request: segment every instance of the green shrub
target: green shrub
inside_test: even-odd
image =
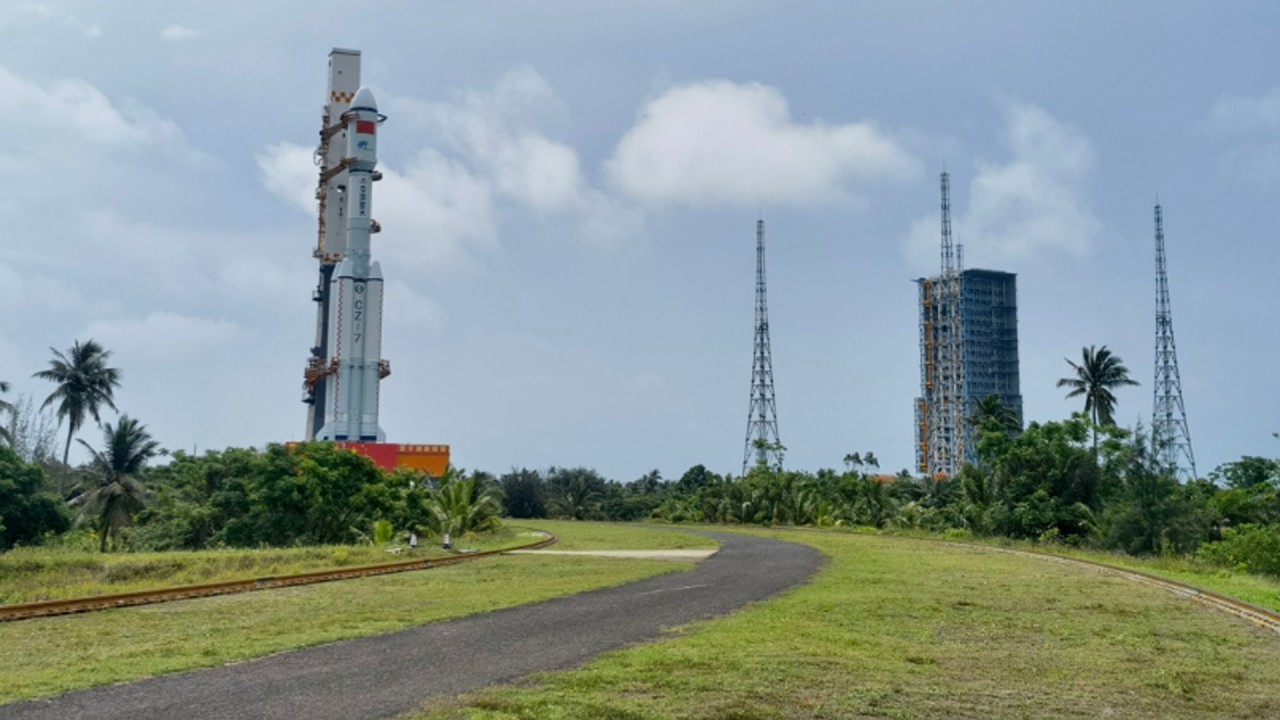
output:
[[[1245,524],[1237,528],[1229,528],[1222,530],[1222,540],[1201,545],[1196,556],[1215,565],[1239,569],[1249,572],[1280,576],[1280,526],[1268,525]]]

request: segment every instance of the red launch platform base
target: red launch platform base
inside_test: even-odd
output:
[[[450,445],[412,445],[389,443],[357,442],[346,442],[340,441],[335,443],[337,447],[354,451],[372,460],[377,465],[387,471],[403,468],[425,472],[435,478],[441,478],[449,466],[450,458]],[[298,443],[287,443],[292,447]]]
[[[442,477],[449,464],[451,448],[447,445],[411,445],[388,443],[350,442],[336,442],[338,447],[352,450],[369,458],[380,467],[387,470],[393,470],[397,468],[405,468],[423,471],[437,478]]]

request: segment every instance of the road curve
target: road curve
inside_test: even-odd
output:
[[[418,707],[425,700],[510,681],[534,672],[572,667],[604,651],[658,637],[662,629],[725,614],[805,581],[823,565],[823,555],[808,546],[745,535],[706,533],[723,543],[720,551],[688,572],[675,573],[540,603],[417,627],[389,634],[298,650],[237,664],[63,694],[55,698],[0,705],[0,720],[181,718],[185,720],[330,718],[339,719],[390,717]]]

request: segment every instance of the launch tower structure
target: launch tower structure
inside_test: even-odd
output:
[[[1189,480],[1197,477],[1181,387],[1175,343],[1167,275],[1162,210],[1158,203],[1154,209],[1156,276],[1155,370],[1152,430],[1152,440],[1156,458],[1164,468],[1175,472],[1180,479]]]
[[[955,475],[965,462],[967,446],[966,430],[965,354],[964,327],[961,317],[961,303],[964,293],[964,277],[962,248],[957,248],[953,240],[950,209],[949,173],[943,172],[940,177],[941,205],[941,270],[938,277],[920,280],[919,287],[922,313],[921,332],[921,396],[917,403],[918,464],[921,470],[933,474]]]
[[[371,261],[370,237],[381,229],[372,218],[372,184],[382,177],[376,169],[376,128],[386,117],[379,114],[371,91],[360,86],[360,51],[336,48],[329,55],[328,93],[315,159],[319,168],[317,245],[314,254],[319,263],[319,280],[312,299],[317,303],[316,338],[304,375],[303,401],[308,404],[306,439],[380,443],[386,438],[378,424],[379,382],[390,373],[389,363],[381,357],[382,272],[379,263]]]
[[[755,327],[751,394],[742,470],[744,476],[750,467],[753,454],[757,463],[771,464],[780,461],[781,454],[776,412],[767,305],[764,220],[760,219],[757,224],[756,260]]]

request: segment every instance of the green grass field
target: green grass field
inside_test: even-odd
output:
[[[415,550],[399,545],[380,548],[369,545],[330,546],[247,550],[241,549],[131,553],[101,553],[83,549],[30,547],[0,553],[0,604],[71,598],[177,586],[301,573],[339,567],[387,563],[417,558],[439,557],[449,554],[437,547],[424,545]],[[462,540],[458,546],[486,550],[536,542],[540,537],[511,528],[491,534]],[[387,551],[389,547],[399,547],[402,551],[394,554]]]
[[[1280,718],[1280,638],[1171,594],[1095,570],[1021,556],[895,537],[816,531],[782,532],[754,531],[820,548],[831,560],[813,582],[731,616],[681,629],[668,640],[604,655],[581,669],[538,676],[518,687],[494,689],[426,707],[416,718],[516,719],[640,719],[913,718]]]
[[[529,603],[689,568],[691,563],[582,557],[506,556],[431,570],[68,616],[0,623],[0,703],[51,695],[73,689],[143,678],[175,671],[220,665],[294,648],[389,632],[421,624]],[[597,523],[526,523],[553,532],[570,548],[602,547],[659,549],[707,540],[669,531]],[[504,543],[521,545],[532,538],[516,528]],[[333,547],[318,551],[321,567],[332,566]],[[245,551],[274,557],[280,551]],[[286,559],[296,560],[297,551],[284,551]],[[128,561],[123,554],[110,559]]]
[[[555,534],[560,540],[550,549],[579,551],[607,549],[639,549],[654,550],[715,548],[718,543],[711,538],[679,531],[687,528],[677,525],[626,523],[601,523],[555,520],[517,521],[511,523],[519,523]],[[707,527],[711,530],[719,529]]]

